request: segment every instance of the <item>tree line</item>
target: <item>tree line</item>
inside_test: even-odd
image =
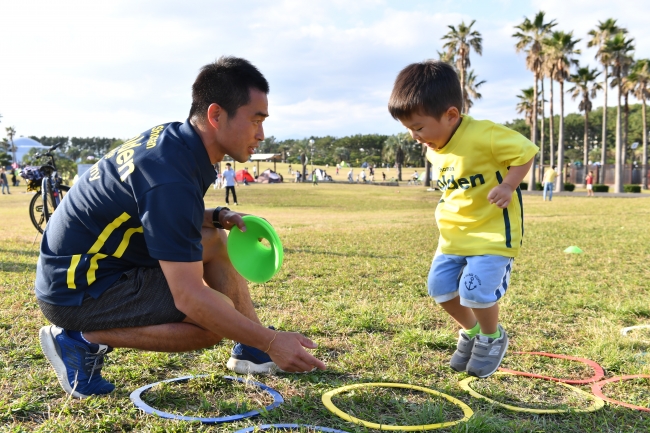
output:
[[[643,185],[647,190],[647,130],[646,101],[650,95],[650,59],[633,59],[634,39],[628,36],[628,31],[612,18],[599,22],[588,34],[588,46],[597,48],[596,58],[602,66],[602,72],[579,64],[580,51],[576,46],[580,40],[571,32],[556,30],[556,20],[547,21],[544,11],[540,11],[532,19],[526,18],[514,28],[515,50],[526,54],[526,66],[533,74],[534,86],[521,90],[516,110],[525,117],[505,124],[527,136],[541,148],[528,183],[530,189],[534,188],[536,177],[542,178],[545,162],[562,168],[567,161],[580,161],[586,173],[589,161],[599,161],[602,166],[613,161],[615,168],[614,192],[622,192],[622,168],[626,161],[641,161]],[[402,165],[424,166],[429,170],[425,147],[417,143],[406,132],[393,135],[361,134],[337,138],[332,136],[279,140],[271,136],[260,143],[260,153],[280,153],[283,162],[301,164],[304,175],[308,160],[316,165],[335,164],[345,161],[354,167],[366,163],[376,165],[388,164],[397,166],[400,181]],[[463,98],[462,113],[468,114],[475,101],[482,97],[478,90],[485,84],[471,68],[471,53],[482,55],[482,34],[474,28],[474,19],[470,24],[448,25],[449,30],[442,38],[442,52],[438,51],[439,59],[453,65],[459,76]],[[61,148],[61,155],[72,163],[89,158],[97,158],[123,141],[111,138],[30,137],[48,146],[62,140],[67,144]],[[617,107],[592,109],[594,98],[602,91],[606,103],[609,86],[617,90]],[[578,113],[564,115],[564,93],[580,101]],[[1,149],[10,152],[11,142],[6,139],[0,144],[0,163],[6,156]],[[630,95],[641,101],[640,105],[629,105]],[[634,142],[641,143],[640,149],[632,151],[629,145]],[[14,137],[15,129],[6,127],[8,137]],[[600,183],[604,182],[605,170],[600,170]],[[559,103],[559,114],[555,114],[555,103]],[[559,93],[555,95],[555,84],[559,85]],[[563,183],[559,182],[557,188],[563,190]]]
[[[580,101],[579,110],[583,112],[582,161],[586,173],[589,160],[594,151],[599,151],[599,162],[603,165],[607,162],[609,149],[613,146],[614,172],[614,192],[622,192],[622,172],[628,153],[630,143],[636,141],[641,143],[641,156],[643,187],[647,190],[647,130],[646,101],[650,95],[650,59],[634,59],[634,38],[630,37],[626,28],[618,24],[616,19],[610,18],[600,22],[587,34],[587,46],[597,48],[596,58],[602,67],[602,71],[579,64],[581,51],[576,46],[581,39],[575,37],[572,30],[568,32],[555,29],[557,25],[555,20],[546,21],[545,13],[541,10],[531,19],[525,17],[522,23],[515,27],[516,50],[526,52],[526,66],[533,74],[534,86],[521,90],[517,111],[524,114],[526,123],[529,127],[530,139],[540,146],[538,170],[530,170],[529,189],[535,188],[535,176],[542,176],[545,158],[545,147],[547,139],[551,163],[564,168],[567,149],[566,120],[564,113],[564,94],[569,93],[572,98]],[[608,88],[616,89],[616,108],[592,112],[594,98],[602,91],[604,102],[603,106],[607,106]],[[641,102],[640,134],[631,129],[632,110],[628,99],[632,95]],[[559,116],[554,115],[554,83],[559,86]],[[593,125],[600,115],[600,131],[594,131]],[[599,182],[604,183],[605,170],[601,170]],[[548,101],[543,87],[548,79]],[[557,189],[562,191],[564,183],[558,182]],[[549,116],[546,120],[546,106],[549,102]],[[572,86],[565,91],[565,83]],[[545,123],[548,119],[548,129]]]

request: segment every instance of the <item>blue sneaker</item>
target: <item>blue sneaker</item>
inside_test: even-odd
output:
[[[108,394],[116,387],[101,377],[104,355],[112,350],[109,346],[100,344],[98,350],[92,354],[90,345],[75,340],[68,336],[65,330],[55,325],[42,327],[39,332],[39,337],[42,349],[55,371],[60,384],[65,392],[77,398],[82,399],[95,395]]]
[[[271,359],[268,354],[256,348],[240,343],[236,343],[231,352],[231,356],[227,363],[227,368],[239,374],[273,374],[281,371]],[[275,330],[272,325],[268,328]]]

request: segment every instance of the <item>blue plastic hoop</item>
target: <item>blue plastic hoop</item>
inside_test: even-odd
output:
[[[266,424],[264,425],[250,427],[236,431],[235,433],[250,433],[258,431],[266,431],[272,429],[284,430],[289,431],[296,430],[302,428],[318,431],[330,433],[349,433],[345,431],[324,427],[310,425],[300,424]]]
[[[255,416],[260,415],[260,410],[254,410],[241,414],[212,418],[195,417],[179,415],[165,412],[156,409],[148,405],[141,399],[141,395],[148,391],[153,387],[159,384],[173,382],[186,382],[194,378],[199,378],[209,376],[207,375],[202,375],[198,376],[186,376],[162,381],[147,385],[137,389],[130,394],[130,399],[137,407],[148,414],[153,414],[163,418],[187,421],[198,421],[205,424],[214,424],[232,422]],[[249,381],[238,377],[227,376],[223,376],[226,380],[237,381],[243,383],[254,385],[266,392],[273,397],[274,401],[268,406],[263,409],[269,411],[285,401],[279,392],[261,383],[253,381]]]

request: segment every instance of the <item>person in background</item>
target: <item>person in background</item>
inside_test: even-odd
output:
[[[3,166],[0,170],[0,181],[2,185],[2,194],[5,194],[5,190],[6,188],[7,194],[10,194],[10,190],[8,181],[5,169]]]
[[[229,195],[232,191],[234,205],[238,205],[235,189],[235,185],[238,184],[236,179],[235,172],[230,163],[226,163],[226,169],[223,173],[223,183],[226,189],[225,196],[225,201],[228,206],[229,202]]]
[[[593,173],[594,172],[590,171],[587,176],[585,180],[587,191],[587,196],[594,196],[593,187],[594,178]]]
[[[556,167],[557,166],[553,165],[550,170],[546,171],[544,175],[543,182],[543,201],[546,201],[547,194],[548,192],[548,200],[552,202],[552,198],[555,182],[558,175],[556,171]]]

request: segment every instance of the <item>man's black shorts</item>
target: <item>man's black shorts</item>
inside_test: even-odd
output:
[[[134,268],[126,273],[97,299],[87,296],[81,306],[57,306],[38,300],[38,304],[46,318],[52,323],[67,330],[90,331],[121,328],[146,326],[180,322],[184,320],[186,316],[176,308],[169,286],[160,268]]]

